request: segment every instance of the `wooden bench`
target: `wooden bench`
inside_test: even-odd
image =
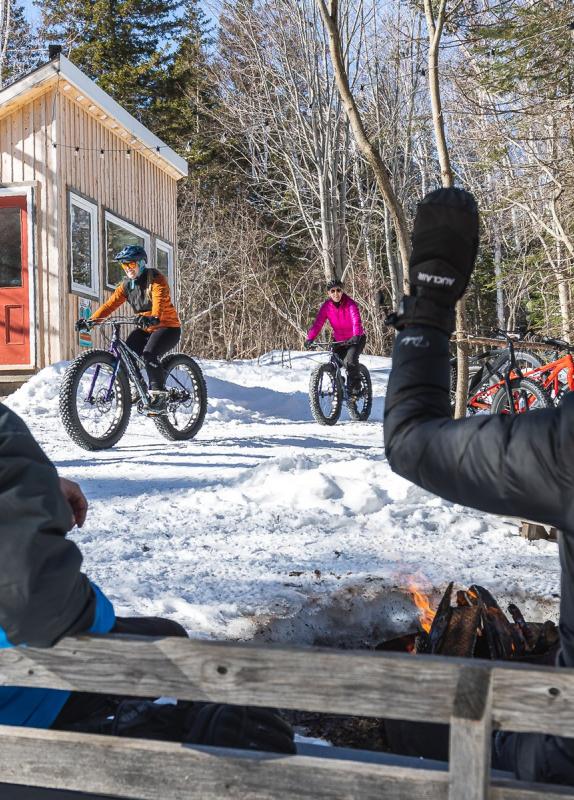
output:
[[[449,770],[429,769],[422,760],[420,768],[303,755],[289,756],[26,728],[0,726],[0,781],[5,784],[50,788],[141,800],[200,800],[284,798],[344,798],[410,800],[516,800],[574,798],[574,789],[528,785],[512,780],[493,779],[489,768],[492,730],[538,731],[568,736],[574,735],[574,671],[439,657],[295,647],[132,637],[107,636],[70,638],[49,649],[16,648],[0,651],[0,684],[147,696],[172,696],[184,699],[268,706],[330,713],[449,723],[451,727]]]

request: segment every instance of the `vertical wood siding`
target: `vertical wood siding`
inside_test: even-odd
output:
[[[105,228],[104,211],[107,210],[152,234],[152,249],[157,237],[177,246],[177,181],[146,156],[141,154],[131,142],[132,136],[122,136],[110,129],[88,111],[89,101],[78,102],[75,98],[77,94],[73,89],[68,93],[61,91],[59,101],[59,119],[60,141],[64,146],[59,151],[59,170],[60,186],[58,215],[62,248],[62,264],[68,301],[65,305],[62,329],[65,357],[71,357],[78,352],[77,337],[73,325],[78,316],[78,297],[69,293],[68,190],[74,191],[98,203],[99,217],[100,282],[102,300],[110,294],[105,288]],[[127,149],[131,149],[131,158],[126,157]],[[101,149],[105,150],[103,159],[99,157]],[[75,146],[81,149],[75,154]]]
[[[77,102],[77,91],[64,92],[61,85],[47,90],[0,119],[0,184],[34,183],[35,213],[35,260],[37,365],[41,367],[60,359],[73,357],[79,351],[77,335],[73,327],[78,315],[79,297],[70,292],[68,224],[68,190],[74,191],[98,204],[101,301],[109,294],[105,289],[105,234],[104,209],[151,233],[153,249],[156,236],[174,245],[174,267],[177,267],[177,181],[146,156],[137,151],[138,143],[131,145],[131,138],[112,131],[88,110],[91,101]],[[131,148],[131,159],[126,157],[127,148]],[[100,149],[106,150],[104,158],[100,158]],[[76,156],[74,149],[77,145],[80,149]]]
[[[58,182],[56,166],[56,152],[52,146],[52,141],[55,134],[55,116],[56,110],[55,89],[52,88],[14,110],[8,115],[0,119],[0,183],[6,185],[24,182],[34,184],[34,278],[36,294],[35,323],[36,354],[37,364],[42,366],[62,358],[59,309],[61,300],[59,250],[57,234],[55,198],[57,194]]]

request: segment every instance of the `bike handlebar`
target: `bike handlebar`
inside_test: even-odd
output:
[[[351,344],[350,340],[343,340],[345,341],[329,342],[312,342],[312,349],[320,349],[322,348],[327,350],[331,350],[337,346],[347,346]]]
[[[91,327],[118,324],[136,324],[137,316],[117,316],[117,317],[92,320],[87,319],[86,322]]]

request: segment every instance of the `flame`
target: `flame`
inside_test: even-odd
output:
[[[419,618],[421,626],[426,633],[429,633],[436,612],[431,609],[428,597],[421,592],[412,579],[409,582],[408,588],[412,596],[414,602],[419,612]]]

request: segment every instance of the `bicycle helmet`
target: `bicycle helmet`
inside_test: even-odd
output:
[[[147,263],[148,259],[146,251],[143,247],[136,245],[127,245],[114,256],[115,260],[121,263],[130,262],[134,261]]]
[[[327,282],[326,289],[328,291],[334,288],[343,288],[343,281],[337,278],[334,278]]]

